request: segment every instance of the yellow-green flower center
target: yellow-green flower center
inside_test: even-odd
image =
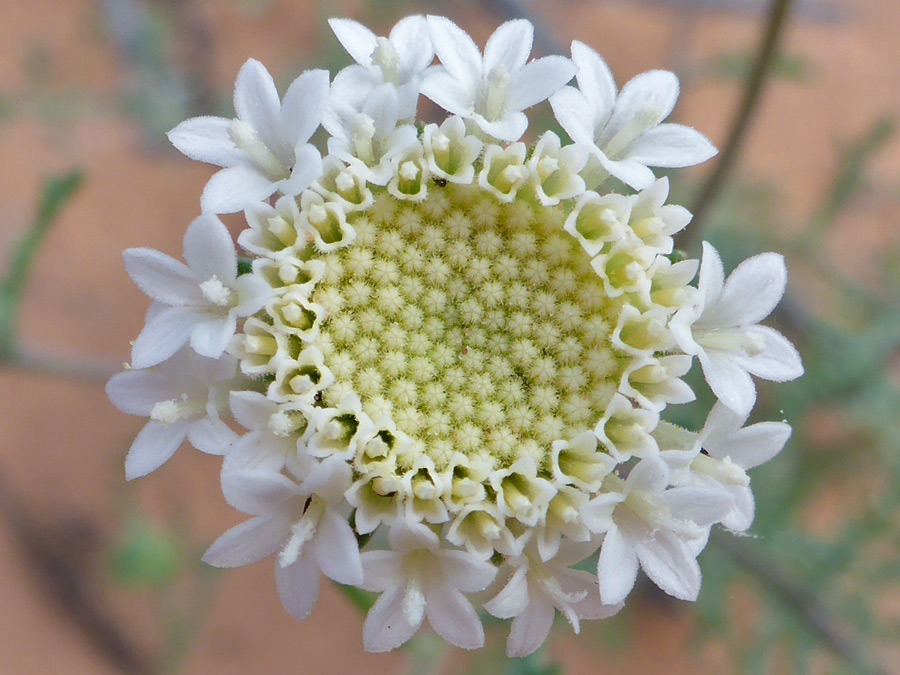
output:
[[[608,343],[619,312],[619,301],[607,298],[603,285],[578,241],[562,229],[566,211],[523,199],[505,205],[477,187],[452,185],[432,187],[425,202],[403,202],[383,192],[370,209],[347,216],[357,236],[351,245],[315,256],[327,265],[311,299],[326,309],[316,341],[336,379],[323,393],[324,404],[335,408],[348,393],[359,395],[363,411],[375,421],[388,417],[414,442],[405,455],[397,458],[399,468],[407,468],[424,452],[441,471],[456,451],[471,457],[490,456],[495,466],[507,466],[525,454],[544,466],[554,440],[571,438],[596,424],[617,387],[624,366]]]

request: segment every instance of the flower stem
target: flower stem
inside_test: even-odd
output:
[[[690,238],[695,238],[703,230],[703,223],[722,188],[739,155],[740,150],[754,112],[757,108],[763,92],[770,67],[774,59],[792,0],[772,0],[763,36],[743,96],[741,104],[716,165],[702,189],[692,209],[694,215],[692,224],[688,231],[693,234],[685,235],[679,245],[683,248],[688,247]]]

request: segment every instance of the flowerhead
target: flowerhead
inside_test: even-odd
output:
[[[474,649],[484,642],[476,605],[513,622],[507,652],[523,656],[541,646],[557,611],[572,623],[613,615],[625,600],[640,568],[668,594],[691,600],[701,591],[697,556],[716,522],[746,530],[754,511],[746,470],[777,453],[788,434],[782,426],[741,427],[752,404],[750,373],[779,380],[800,375],[799,359],[781,335],[758,325],[784,292],[783,263],[771,254],[747,261],[725,282],[715,250],[705,249],[699,287],[692,286],[698,260],[672,260],[673,236],[691,220],[688,211],[668,202],[668,181],[654,179],[649,166],[685,166],[708,157],[705,138],[688,128],[662,124],[678,96],[670,75],[656,71],[617,93],[601,57],[576,42],[572,60],[558,55],[529,61],[533,27],[522,19],[501,25],[481,50],[459,27],[442,17],[409,17],[382,38],[352,20],[331,20],[331,26],[356,63],[329,79],[323,70],[304,73],[280,99],[264,68],[251,60],[240,72],[235,92],[236,119],[197,118],[178,125],[169,136],[186,155],[226,167],[211,179],[184,243],[185,263],[146,248],[126,251],[127,271],[154,303],[133,354],[135,369],[112,379],[108,394],[123,411],[150,417],[128,476],[145,474],[167,460],[186,436],[200,449],[223,454],[221,486],[228,502],[252,518],[223,534],[203,558],[213,565],[234,567],[275,553],[276,582],[286,609],[300,619],[312,612],[322,575],[381,594],[367,618],[363,638],[367,650],[397,648],[426,622],[451,644]],[[666,422],[666,409],[695,399],[684,379],[696,356],[721,404],[705,429],[695,433]],[[526,144],[527,109],[548,98],[573,143],[538,129]],[[222,373],[197,383],[176,367],[192,352],[205,363],[223,363]],[[236,237],[245,258],[240,265],[230,234],[211,212],[243,210],[248,226]],[[437,124],[414,123],[420,93],[450,113]],[[308,141],[321,123],[327,133],[324,159]],[[603,188],[611,175],[636,189],[622,194]],[[580,105],[593,126],[569,129]],[[571,567],[593,556],[596,576]],[[221,421],[230,417],[246,431],[238,437]],[[775,375],[767,364],[791,361]]]

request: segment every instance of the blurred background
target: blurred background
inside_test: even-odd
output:
[[[881,0],[446,0],[442,2],[253,0],[0,0],[0,580],[0,673],[322,673],[364,668],[371,672],[586,673],[900,673],[900,135],[893,133],[900,108],[900,3]],[[784,453],[751,475],[759,509],[750,537],[715,536],[700,559],[705,578],[698,603],[680,603],[640,585],[616,619],[585,623],[578,637],[559,619],[554,637],[537,656],[512,662],[502,658],[508,624],[487,624],[487,648],[471,655],[448,649],[425,631],[405,649],[386,655],[366,655],[361,646],[362,614],[342,592],[327,584],[311,617],[299,624],[280,608],[268,561],[225,573],[202,566],[199,555],[218,534],[244,518],[224,503],[218,485],[218,459],[185,449],[151,477],[125,485],[122,459],[144,420],[119,414],[107,401],[102,384],[129,358],[129,341],[139,333],[147,300],[126,277],[120,255],[127,246],[150,246],[178,256],[185,227],[199,212],[199,194],[213,169],[185,159],[169,147],[163,133],[190,115],[231,113],[231,90],[238,68],[249,56],[262,60],[283,86],[307,67],[338,69],[350,62],[326,25],[328,16],[352,16],[382,35],[401,17],[413,12],[445,13],[481,42],[508,17],[527,16],[539,27],[535,53],[567,53],[572,38],[589,43],[607,59],[620,85],[644,69],[665,68],[678,72],[684,90],[674,117],[707,133],[723,153],[703,166],[673,175],[675,199],[698,214],[679,246],[695,257],[704,238],[718,246],[728,267],[763,249],[786,254],[791,277],[787,296],[773,322],[800,347],[808,374],[790,385],[764,386],[755,419],[788,419],[796,431]],[[700,426],[703,405],[679,411],[675,421]],[[553,124],[548,107],[537,110],[543,125]]]

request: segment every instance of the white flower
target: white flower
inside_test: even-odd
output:
[[[672,168],[689,166],[705,161],[715,154],[716,150],[704,136],[692,128],[672,123],[660,124],[671,113],[679,93],[678,79],[672,72],[653,70],[637,76],[626,84],[617,97],[616,86],[609,68],[597,52],[581,42],[572,41],[572,59],[577,67],[578,89],[566,86],[551,97],[550,102],[557,120],[573,141],[589,150],[594,159],[604,171],[636,189],[646,188],[652,183],[654,176],[649,166]]]
[[[800,356],[788,340],[776,330],[757,324],[770,314],[785,292],[786,270],[782,256],[772,253],[760,254],[744,261],[732,272],[726,283],[721,260],[716,250],[704,241],[696,304],[683,308],[674,316],[670,324],[672,335],[684,352],[698,357],[708,384],[717,398],[740,415],[747,415],[756,401],[756,390],[749,374],[768,380],[782,382],[795,379],[804,373]]]
[[[227,411],[228,392],[238,384],[237,360],[226,354],[217,360],[202,357],[185,348],[166,361],[152,368],[125,371],[112,376],[106,387],[106,392],[113,404],[122,412],[151,418],[135,439],[125,461],[126,478],[130,480],[150,473],[167,461],[186,438],[199,450],[213,454],[222,454],[238,437],[220,419],[220,414]]]
[[[391,159],[418,143],[416,129],[410,124],[397,125],[401,118],[400,103],[396,87],[390,84],[382,84],[372,90],[361,103],[361,108],[356,108],[344,101],[335,101],[324,116],[323,125],[331,135],[327,145],[330,154],[346,162],[361,176],[375,185],[386,185],[394,175]]]
[[[506,653],[508,657],[523,657],[534,652],[543,644],[551,629],[556,609],[565,616],[575,632],[580,633],[580,619],[597,619],[610,617],[621,609],[622,604],[603,604],[596,576],[588,572],[569,568],[593,553],[597,545],[566,543],[552,560],[543,563],[531,548],[508,562],[513,571],[505,585],[484,607],[491,614],[502,619],[513,618]]]
[[[352,469],[341,460],[327,460],[313,466],[299,486],[285,476],[264,470],[222,471],[222,488],[227,501],[236,508],[255,517],[230,529],[212,544],[203,556],[203,561],[217,567],[245,566],[279,550],[275,565],[276,582],[283,605],[295,618],[302,619],[308,615],[317,599],[321,573],[342,584],[360,585],[363,577],[357,539],[340,508],[343,502],[343,494],[349,484]]]
[[[386,83],[394,85],[397,89],[400,119],[407,119],[415,115],[419,91],[419,80],[433,60],[434,53],[428,34],[428,28],[424,17],[419,14],[401,19],[393,28],[387,38],[379,37],[360,23],[347,19],[329,19],[328,23],[338,39],[357,64],[343,69],[335,76],[331,91],[332,99],[345,102],[356,108],[361,107],[361,103],[374,87]]]
[[[726,516],[733,507],[731,495],[719,489],[687,486],[667,489],[669,482],[669,468],[660,458],[643,459],[633,469],[620,488],[621,492],[605,491],[583,508],[582,517],[586,525],[597,533],[606,532],[598,561],[598,576],[601,595],[605,604],[616,604],[623,601],[634,586],[639,565],[654,583],[667,593],[681,599],[694,600],[700,591],[701,574],[695,558],[705,546],[710,526]]]
[[[312,408],[303,404],[279,405],[258,392],[250,391],[231,392],[229,402],[232,413],[236,421],[249,431],[238,439],[229,450],[223,463],[223,471],[254,470],[277,472],[287,465],[293,475],[304,475],[315,462],[306,452],[306,443],[312,431],[310,420]]]
[[[242,67],[236,79],[234,94],[235,119],[208,116],[189,119],[172,129],[168,136],[173,145],[190,158],[224,167],[211,178],[203,192],[200,205],[205,212],[228,213],[240,210],[249,204],[265,199],[277,191],[287,195],[298,195],[321,173],[321,158],[318,152],[308,141],[319,125],[328,99],[329,73],[323,70],[311,70],[300,75],[289,87],[282,102],[271,77],[263,65],[251,58]]]
[[[444,17],[429,16],[427,20],[432,43],[443,68],[429,73],[422,81],[421,93],[449,112],[474,121],[486,135],[505,141],[517,141],[527,129],[528,119],[522,111],[546,99],[568,82],[575,74],[575,67],[570,60],[559,56],[548,56],[526,63],[531,51],[533,39],[533,25],[525,20],[513,20],[502,24],[487,41],[483,56],[469,35]]]
[[[734,509],[721,520],[722,525],[734,531],[742,532],[750,527],[755,511],[753,495],[745,472],[771,459],[781,451],[791,434],[791,426],[782,422],[761,422],[745,427],[746,416],[737,414],[722,403],[717,403],[712,409],[697,441],[709,455],[698,454],[690,465],[691,477],[696,484],[712,486],[729,492],[734,500]]]
[[[235,332],[238,318],[251,315],[260,310],[272,292],[271,286],[255,275],[238,275],[236,250],[228,231],[216,216],[204,213],[190,224],[184,237],[183,250],[187,265],[148,247],[127,249],[123,255],[127,272],[138,287],[157,303],[148,313],[146,325],[132,347],[132,365],[137,368],[144,368],[158,364],[172,355],[188,341],[196,352],[210,358],[219,358]]]
[[[496,567],[464,551],[441,549],[438,536],[424,525],[400,524],[392,526],[389,537],[391,551],[368,551],[361,556],[365,576],[362,588],[383,593],[368,613],[363,629],[363,640],[366,651],[380,652],[391,650],[406,642],[418,629],[425,618],[439,635],[455,646],[470,649],[481,647],[484,641],[483,628],[476,612],[463,593],[485,590],[496,574]]]

